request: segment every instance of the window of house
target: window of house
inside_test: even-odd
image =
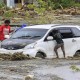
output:
[[[15,3],[21,3],[21,0],[15,0]]]

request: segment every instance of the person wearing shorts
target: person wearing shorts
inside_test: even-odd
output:
[[[54,50],[56,54],[57,58],[59,58],[57,50],[58,48],[62,48],[61,49],[63,53],[65,59],[65,54],[64,43],[62,39],[62,37],[59,31],[57,30],[53,30],[53,37],[55,41],[56,39],[56,43],[57,43],[55,47],[54,46]]]

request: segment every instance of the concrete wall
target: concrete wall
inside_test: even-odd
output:
[[[16,7],[15,6],[14,0],[7,0],[7,7],[14,8],[12,7]]]

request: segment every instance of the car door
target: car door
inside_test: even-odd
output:
[[[52,36],[53,38],[53,30],[57,28],[55,28],[51,30],[46,37],[46,40],[44,40],[45,45],[47,49],[46,48],[47,52],[47,57],[54,58],[56,58],[56,53],[54,52],[54,48],[56,45],[57,44],[55,40],[54,41],[54,37],[53,39],[49,39],[47,38]],[[62,53],[61,49],[58,49],[58,53],[62,55]]]
[[[64,40],[64,45],[66,56],[66,57],[69,56],[73,56],[75,52],[77,49],[77,41],[75,37],[74,38],[74,34],[75,30],[74,33],[72,29],[74,28],[66,27],[60,27],[55,29],[58,29],[62,36],[63,42]],[[54,48],[56,44],[56,42],[53,38],[53,40],[47,40],[44,42],[48,45],[46,45],[48,53],[47,56],[50,57],[56,57],[56,55],[54,51]],[[62,58],[63,57],[63,53],[60,47],[58,50],[59,57]],[[48,35],[47,37],[50,36],[52,35]],[[75,32],[75,34],[76,34],[76,33]],[[78,40],[79,40],[79,39],[78,38]]]
[[[69,56],[73,56],[77,48],[77,42],[75,36],[74,38],[74,34],[71,28],[69,27],[61,27],[63,28],[59,28],[59,30],[61,34],[63,37],[62,38],[64,42],[64,46],[66,55],[66,57]],[[62,58],[62,54],[63,54],[59,48],[58,53],[61,53],[59,54]]]
[[[73,53],[74,52],[74,47],[76,47],[75,45],[76,45],[76,42],[75,39],[73,38],[73,34],[70,28],[67,28],[67,27],[60,27],[60,28],[55,28],[55,29],[58,29],[62,36],[62,38],[64,42],[65,52],[66,53],[66,56],[71,56]],[[56,57],[56,55],[54,51],[54,48],[56,44],[56,41],[54,39],[53,40],[45,40],[45,44],[47,48],[48,54],[47,55],[49,58],[50,56],[54,58],[54,57]],[[61,59],[63,57],[63,52],[62,52],[61,48],[58,49],[58,54]],[[48,35],[47,37],[52,36],[51,32]],[[52,30],[53,31],[54,29]],[[46,44],[47,44],[47,45]]]
[[[52,58],[56,56],[54,52],[54,48],[56,43],[56,41],[52,39],[48,39],[48,37],[52,37],[53,39],[52,34],[52,32],[49,32],[45,38],[43,43],[41,43],[45,45],[42,45],[46,47],[45,50],[46,48],[46,53],[48,54],[46,54],[48,58]]]
[[[76,48],[75,53],[78,51],[80,51],[80,32],[79,28],[75,27],[71,27],[71,29],[74,35],[74,40],[76,40],[76,45],[74,46],[77,46],[77,50]]]

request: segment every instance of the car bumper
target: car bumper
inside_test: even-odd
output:
[[[23,54],[27,54],[32,57],[35,57],[37,52],[37,50],[35,49],[26,49],[28,50],[23,50]]]
[[[3,54],[13,54],[17,52],[23,52],[23,49],[13,50],[9,50],[1,48],[0,49],[0,53]]]

